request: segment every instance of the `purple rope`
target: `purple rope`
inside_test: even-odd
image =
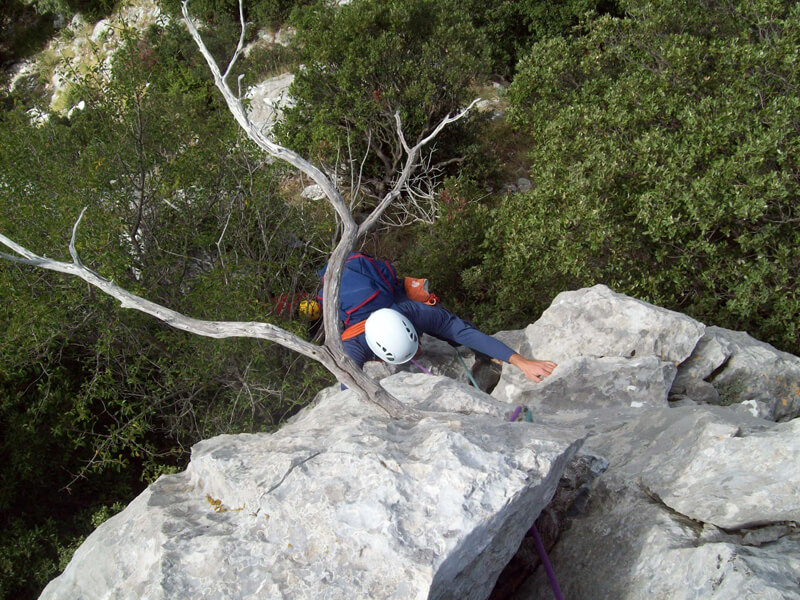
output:
[[[540,557],[541,562],[544,567],[556,600],[564,600],[554,571],[551,565],[542,541],[535,524],[531,526],[530,532],[533,536],[534,542]]]
[[[556,600],[564,600],[554,571],[553,570],[539,533],[534,522],[529,531],[532,536],[542,564],[544,567]],[[511,422],[515,421],[519,415],[523,407],[517,406],[510,419]]]
[[[412,363],[425,373],[429,375],[433,375],[433,373],[424,367],[415,360],[412,357],[411,361]]]

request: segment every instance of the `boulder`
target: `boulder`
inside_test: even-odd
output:
[[[786,421],[800,416],[800,358],[781,351],[742,332],[737,332],[717,327],[709,327],[691,355],[680,367],[672,391],[676,397],[688,397],[694,401],[733,406],[756,416],[775,421]]]
[[[322,187],[317,184],[313,184],[305,187],[300,194],[302,198],[312,200],[321,200],[326,198],[325,192]]]
[[[525,329],[526,343],[522,348],[524,353],[558,362],[576,356],[633,358],[647,356],[654,356],[677,365],[689,357],[705,330],[705,325],[689,317],[612,291],[606,286],[598,285],[593,287],[559,294],[539,320]]]
[[[771,426],[766,422],[708,405],[647,411],[615,423],[608,421],[588,435],[585,448],[609,458],[609,468],[598,478],[583,512],[569,518],[549,556],[565,598],[623,598],[630,600],[659,598],[706,599],[773,598],[800,598],[798,579],[800,572],[800,473],[796,467],[799,423]],[[511,597],[520,600],[548,597],[550,585],[543,573],[538,572]]]
[[[798,359],[741,333],[705,326],[685,316],[621,296],[602,286],[561,294],[537,322],[527,328],[521,352],[560,363],[555,372],[541,384],[531,383],[507,365],[493,396],[502,401],[531,408],[533,420],[554,431],[564,428],[587,437],[580,455],[603,457],[609,466],[596,479],[585,504],[545,510],[557,512],[550,556],[565,598],[597,599],[704,598],[800,598],[800,470],[796,467],[799,421],[777,424],[767,421],[791,417],[800,378],[795,371]],[[552,596],[548,579],[540,568],[523,587],[502,597],[525,600]],[[712,402],[732,407],[710,406],[697,402]],[[759,410],[742,410],[749,404]]]
[[[260,83],[249,88],[246,93],[246,97],[250,102],[248,115],[252,122],[262,130],[268,130],[272,128],[278,117],[281,110],[293,104],[293,100],[288,94],[288,90],[294,79],[294,74],[286,73],[265,80]]]
[[[527,406],[535,413],[556,413],[565,419],[570,415],[583,415],[588,411],[607,411],[627,407],[633,408],[654,407],[666,408],[668,404],[668,395],[676,370],[674,365],[651,356],[632,359],[610,357],[598,358],[580,357],[563,360],[552,375],[539,384],[529,381],[512,367],[504,368],[503,378],[492,394],[500,400]]]
[[[580,410],[607,410],[613,407],[627,406],[633,408],[652,406],[666,407],[670,390],[679,365],[690,356],[705,330],[704,325],[686,316],[613,292],[606,286],[598,285],[591,288],[559,294],[540,319],[525,329],[525,339],[520,345],[520,354],[556,362],[560,365],[552,376],[540,384],[530,382],[514,367],[506,365],[500,382],[492,394],[498,400],[531,406],[535,412],[543,410],[558,411],[563,414]]]
[[[531,423],[508,423],[508,407],[473,389],[443,377],[398,372],[383,382],[394,395],[425,412],[419,421],[392,421],[378,408],[360,402],[350,391],[333,388],[322,392],[315,403],[274,434],[224,435],[196,444],[186,472],[160,478],[124,510],[97,529],[77,551],[63,574],[48,585],[41,599],[142,598],[164,599],[207,598],[374,598],[486,598],[539,512],[549,503],[565,468],[582,441],[569,433],[549,431]]]

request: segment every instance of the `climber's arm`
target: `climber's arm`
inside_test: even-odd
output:
[[[528,379],[539,382],[550,374],[557,365],[552,362],[525,358],[495,338],[482,332],[473,325],[465,321],[449,311],[439,306],[429,306],[416,302],[406,302],[399,305],[400,311],[409,316],[418,329],[418,333],[426,333],[442,339],[464,345],[498,360],[509,363],[519,368]]]

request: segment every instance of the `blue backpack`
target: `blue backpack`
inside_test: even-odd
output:
[[[362,253],[351,253],[345,263],[341,282],[339,316],[346,327],[363,321],[375,310],[392,306],[396,295],[403,290],[403,283],[398,278],[394,269],[390,263]],[[323,279],[327,268],[327,264],[318,273]],[[323,301],[321,289],[317,297],[321,306]]]

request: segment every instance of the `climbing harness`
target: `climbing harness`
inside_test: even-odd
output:
[[[347,328],[342,332],[341,337],[342,341],[354,338],[360,335],[365,332],[366,323],[366,319],[365,319],[352,325]]]

